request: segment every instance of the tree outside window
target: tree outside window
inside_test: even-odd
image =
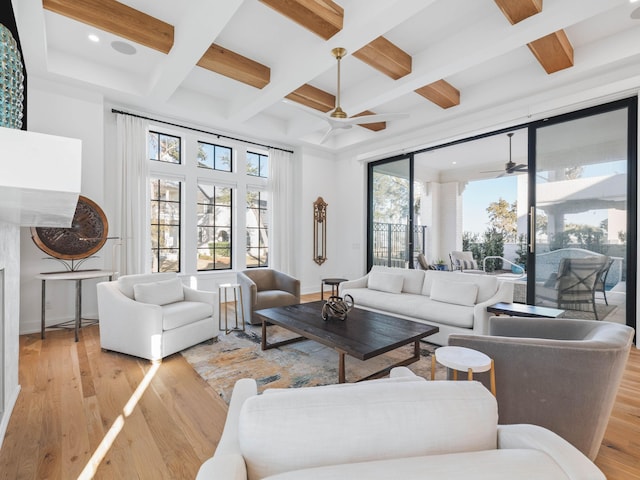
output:
[[[257,190],[247,189],[246,233],[246,242],[247,246],[246,257],[246,264],[248,268],[257,267],[268,267],[268,210],[267,193]]]
[[[151,178],[151,206],[151,234],[152,272],[180,272],[180,235],[181,213],[181,182],[157,178]]]

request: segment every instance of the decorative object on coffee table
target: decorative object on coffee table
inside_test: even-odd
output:
[[[319,197],[314,203],[314,260],[318,265],[322,265],[326,260],[326,209],[328,204],[324,201],[322,197]]]
[[[330,318],[336,318],[344,321],[347,317],[348,312],[352,310],[354,306],[354,301],[352,296],[347,294],[344,298],[337,296],[331,296],[322,307],[322,319],[326,321]]]

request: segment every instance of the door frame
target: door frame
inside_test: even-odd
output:
[[[536,151],[537,129],[587,117],[618,110],[627,109],[627,199],[628,203],[626,253],[627,265],[626,312],[626,324],[636,329],[637,261],[637,177],[638,97],[634,96],[556,116],[542,119],[528,124],[528,172],[536,172]],[[528,220],[527,224],[528,248],[527,268],[528,278],[535,278],[535,243],[536,239],[534,222],[532,218],[536,204],[536,175],[529,175],[528,182]],[[535,301],[535,281],[527,281],[527,303],[533,305]],[[629,272],[635,272],[632,276]]]
[[[408,153],[369,163],[367,166],[367,271],[370,271],[373,264],[373,210],[372,206],[373,186],[373,169],[377,166],[402,160],[409,160],[409,226],[408,237],[409,259],[413,259],[413,237],[414,213],[413,208],[414,184],[414,153]],[[409,260],[409,268],[414,268],[413,264]]]

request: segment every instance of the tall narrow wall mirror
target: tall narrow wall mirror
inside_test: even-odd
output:
[[[322,265],[326,259],[326,212],[327,204],[322,197],[319,197],[314,203],[314,260],[318,265]]]

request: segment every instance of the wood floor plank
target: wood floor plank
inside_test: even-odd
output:
[[[193,479],[202,462],[213,454],[223,428],[228,406],[179,354],[168,357],[160,364],[144,392],[131,412],[125,413],[125,406],[152,367],[151,362],[100,349],[98,325],[82,328],[79,343],[73,342],[73,331],[50,331],[42,342],[37,334],[20,336],[20,395],[14,409],[0,454],[0,480],[56,478],[66,479],[78,477],[98,448],[106,444],[104,456],[98,458],[95,469],[87,468],[93,479]],[[610,480],[640,480],[640,351],[633,347],[600,452],[595,462]]]

